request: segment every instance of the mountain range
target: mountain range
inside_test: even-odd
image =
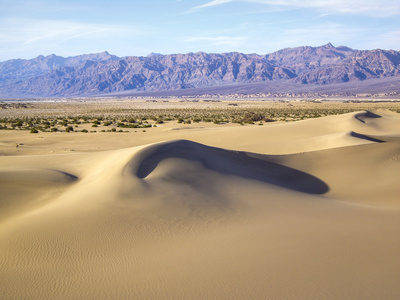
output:
[[[303,88],[319,86],[333,86],[337,89],[338,84],[347,83],[360,84],[372,79],[377,79],[400,78],[400,51],[390,50],[355,50],[344,46],[336,47],[329,43],[319,47],[306,46],[286,49],[264,55],[233,52],[220,54],[199,52],[195,53],[165,55],[153,53],[145,57],[141,56],[118,57],[105,52],[65,58],[56,55],[40,56],[30,60],[16,59],[0,62],[0,97],[27,97],[82,96],[127,93],[178,91],[186,90],[194,92],[206,88],[211,89],[216,93],[228,86],[240,86],[245,90],[247,85],[253,92],[255,86],[264,89],[269,86],[295,85]],[[400,91],[399,81],[395,81],[394,88]]]

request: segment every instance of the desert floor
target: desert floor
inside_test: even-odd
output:
[[[293,122],[266,123],[262,126],[252,125],[199,123],[185,124],[172,121],[144,131],[83,133],[43,132],[32,134],[28,131],[0,130],[0,292],[3,299],[400,299],[400,114],[384,109],[372,109]]]

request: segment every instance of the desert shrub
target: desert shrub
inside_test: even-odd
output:
[[[252,124],[254,124],[254,122],[261,121],[262,121],[266,118],[260,113],[249,112],[247,113],[246,113],[242,119],[242,122]]]

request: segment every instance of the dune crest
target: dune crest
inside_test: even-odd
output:
[[[349,125],[359,130],[354,129],[354,131],[360,132],[362,134],[386,134],[397,131],[395,128],[400,125],[400,119],[399,114],[390,111],[385,109],[376,109],[369,111],[370,110],[360,112],[352,113],[353,122]]]
[[[325,183],[311,175],[291,168],[268,161],[266,156],[256,154],[236,151],[231,151],[207,146],[187,140],[176,140],[152,145],[140,150],[124,169],[124,173],[132,173],[142,179],[146,179],[156,170],[157,166],[164,161],[172,158],[185,160],[200,163],[203,168],[223,174],[233,175],[248,179],[276,185],[286,188],[302,192],[314,194],[325,194],[329,189]]]

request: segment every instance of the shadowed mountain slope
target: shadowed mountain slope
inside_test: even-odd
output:
[[[158,54],[145,57],[132,56],[120,58],[107,53],[93,54],[67,58],[51,55],[47,57],[40,56],[31,60],[12,60],[0,63],[0,91],[1,95],[20,96],[26,95],[53,96],[94,95],[127,91],[140,92],[175,91],[199,88],[216,87],[215,94],[226,86],[234,84],[245,85],[259,83],[284,81],[290,84],[312,85],[326,85],[350,82],[360,82],[368,79],[394,77],[399,77],[400,52],[392,50],[355,50],[345,47],[335,47],[330,43],[320,47],[301,47],[284,49],[267,55],[245,54],[236,52],[219,54],[201,52],[195,53],[163,55]],[[258,90],[263,88],[259,85]]]

